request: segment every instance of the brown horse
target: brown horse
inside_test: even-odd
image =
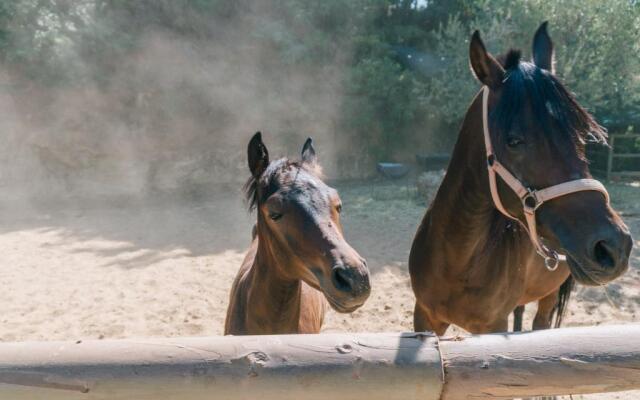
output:
[[[416,298],[414,324],[416,331],[430,330],[442,335],[451,323],[474,333],[498,332],[508,330],[508,316],[515,309],[521,315],[523,304],[539,300],[533,327],[539,329],[550,327],[554,313],[559,324],[574,279],[585,285],[602,285],[626,272],[632,243],[628,229],[619,216],[609,205],[606,191],[598,189],[577,191],[540,203],[528,204],[530,193],[571,181],[601,185],[592,180],[584,154],[586,140],[606,141],[606,133],[576,101],[572,95],[553,74],[553,46],[544,22],[535,34],[533,45],[533,62],[522,62],[519,51],[511,50],[498,61],[487,52],[478,32],[473,33],[470,44],[470,63],[475,76],[486,88],[475,98],[465,116],[447,173],[415,236],[410,255],[409,264],[412,285]],[[524,191],[520,199],[501,174],[491,187],[490,172],[497,159]],[[558,253],[564,254],[567,260],[545,266],[545,258]],[[529,236],[531,222],[525,214],[528,206],[532,211],[535,236]],[[488,139],[495,153],[488,158],[489,146],[483,143],[486,121]],[[485,92],[487,96],[486,111],[482,108]]]
[[[295,162],[285,159],[269,162],[268,152],[258,131],[248,145],[248,161],[252,176],[245,187],[250,206],[257,209],[257,223],[254,228],[254,240],[233,284],[225,325],[225,334],[243,335],[250,334],[316,333],[320,331],[326,307],[325,298],[337,312],[349,313],[361,306],[370,294],[369,275],[365,260],[345,241],[340,220],[342,205],[337,192],[322,181],[315,151],[310,138],[304,143],[301,161]]]

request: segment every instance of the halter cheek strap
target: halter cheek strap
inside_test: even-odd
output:
[[[545,266],[551,271],[556,270],[560,260],[565,260],[564,256],[549,248],[542,243],[537,233],[536,210],[544,203],[558,197],[581,191],[597,191],[603,194],[608,205],[609,195],[603,184],[593,179],[579,179],[566,182],[539,190],[535,190],[524,186],[513,174],[498,161],[493,150],[489,129],[488,108],[489,88],[484,85],[482,102],[483,112],[483,129],[487,160],[489,182],[491,195],[495,206],[502,214],[509,218],[520,222],[520,220],[513,216],[504,208],[499,195],[497,185],[496,174],[503,180],[519,198],[522,204],[525,217],[526,225],[522,224],[529,234],[532,243],[535,247],[538,254],[545,259]]]

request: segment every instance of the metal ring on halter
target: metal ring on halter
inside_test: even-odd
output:
[[[494,165],[495,161],[495,155],[493,154],[489,154],[487,157],[487,163],[489,167],[492,167]]]
[[[559,263],[559,259],[558,255],[555,251],[551,251],[551,255],[545,255],[544,258],[544,263],[546,268],[550,271],[555,271],[558,267]]]
[[[528,189],[528,193],[521,199],[523,206],[525,212],[534,213],[539,207],[542,203],[543,202],[539,202],[535,194],[535,191]]]

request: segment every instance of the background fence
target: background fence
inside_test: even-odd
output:
[[[640,134],[628,133],[623,134],[609,134],[609,146],[594,145],[588,148],[588,156],[592,163],[590,167],[592,172],[606,179],[607,181],[628,178],[640,178],[640,151],[637,151],[638,147],[637,143],[640,143]]]

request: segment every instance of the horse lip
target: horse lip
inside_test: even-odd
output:
[[[370,290],[367,291],[367,295],[355,304],[350,301],[354,298],[346,299],[346,303],[353,304],[349,306],[344,305],[345,302],[343,302],[337,299],[330,294],[333,287],[326,288],[327,281],[322,273],[322,268],[311,268],[312,272],[318,282],[307,282],[311,287],[323,293],[332,308],[341,313],[350,313],[361,307],[369,296]]]
[[[364,302],[353,305],[349,307],[345,306],[340,302],[326,293],[325,292],[325,297],[333,309],[341,313],[350,313],[361,307],[364,303]]]
[[[572,276],[580,283],[584,285],[591,286],[602,286],[604,283],[600,281],[587,272],[582,265],[575,258],[571,256],[566,252],[566,261],[569,267]]]
[[[562,247],[558,253],[565,255],[567,265],[568,265],[571,275],[580,283],[587,286],[601,286],[605,284],[596,278],[590,273],[586,271],[582,263],[578,262],[576,258],[572,256],[570,252],[566,248]],[[541,237],[544,244],[548,246],[547,240],[543,237]]]

